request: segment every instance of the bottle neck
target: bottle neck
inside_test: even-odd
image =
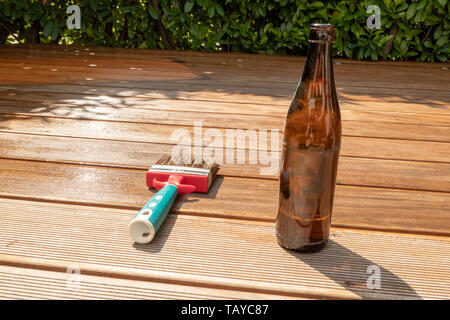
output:
[[[334,78],[333,74],[332,53],[332,42],[324,41],[318,42],[310,42],[310,46],[309,51],[302,78],[313,84],[320,84],[324,85],[322,89],[329,89],[334,91]]]
[[[292,113],[299,109],[308,108],[313,108],[317,110],[339,109],[334,81],[332,58],[332,41],[318,41],[316,42],[310,42],[310,47],[308,53],[307,60],[303,72],[301,80],[298,86],[290,107],[288,113],[288,117]]]

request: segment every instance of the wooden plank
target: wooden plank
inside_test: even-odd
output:
[[[369,186],[421,190],[450,192],[450,164],[446,163],[429,163],[406,161],[386,160],[359,158],[349,158],[341,157],[339,163],[337,183],[341,184],[350,185]]]
[[[147,132],[151,135],[152,131],[165,132],[162,136],[164,138],[156,141],[146,136],[143,141],[171,143],[169,138],[175,128],[167,126],[167,124],[177,125],[184,124],[189,131],[196,121],[202,121],[203,127],[212,127],[252,129],[274,129],[281,130],[284,118],[278,118],[255,116],[230,115],[226,114],[178,112],[172,113],[176,117],[169,117],[169,111],[156,112],[149,109],[144,117],[144,111],[137,111],[143,115],[140,121],[131,123],[127,121],[116,121],[110,125],[110,130],[103,132],[88,130],[82,134],[83,130],[77,130],[82,125],[86,128],[102,126],[106,126],[106,123],[85,119],[86,112],[81,109],[89,110],[91,118],[109,118],[108,114],[123,113],[128,111],[118,111],[112,107],[93,110],[88,106],[73,110],[61,109],[55,110],[51,107],[34,108],[29,112],[23,115],[11,113],[7,114],[0,114],[0,130],[5,131],[33,133],[42,133],[42,122],[46,123],[46,134],[84,137],[111,138],[132,140],[131,136],[124,133],[128,132],[133,133],[139,130],[139,134],[132,134],[135,140]],[[380,122],[343,120],[343,136],[349,136],[403,139],[425,141],[435,141],[450,142],[450,127],[444,126],[421,124],[410,124],[391,122]],[[130,110],[130,114],[123,119],[139,120],[132,116],[134,112]],[[117,130],[125,134],[117,136]],[[53,112],[54,116],[44,116]],[[151,127],[146,121],[152,121]],[[71,119],[72,115],[80,118]],[[43,117],[35,114],[43,113]],[[385,115],[386,120],[390,115]],[[73,120],[84,120],[75,122]],[[220,116],[223,120],[219,121]],[[156,113],[154,117],[150,116]]]
[[[343,121],[343,126],[342,131],[344,136],[371,137],[377,138],[398,139],[437,142],[450,142],[449,127],[443,126],[431,126],[411,124],[380,122],[345,121]]]
[[[26,84],[18,86],[6,85],[0,85],[0,93],[7,100],[15,99],[20,101],[22,96],[25,100],[42,102],[50,99],[74,101],[83,101],[84,98],[91,102],[93,95],[97,94],[104,98],[118,98],[132,102],[128,105],[137,104],[139,100],[147,102],[157,99],[199,101],[256,105],[282,106],[286,108],[290,103],[294,91],[295,85],[285,94],[278,93],[272,96],[264,95],[255,95],[250,93],[240,92],[206,91],[204,85],[200,88],[195,86],[182,90],[178,87],[169,86],[161,81],[149,87],[140,89],[136,88],[131,88],[123,90],[112,88],[108,85],[102,87],[96,86],[78,85],[56,84],[51,85],[45,84],[34,85]],[[371,110],[371,104],[378,104],[381,111],[422,112],[443,113],[439,110],[448,110],[448,104],[450,93],[446,99],[441,93],[437,95],[428,91],[406,90],[404,96],[395,95],[394,89],[381,92],[377,89],[365,88],[363,93],[360,89],[344,88],[337,85],[338,98],[340,102],[348,102],[348,106],[355,105],[357,109]],[[407,106],[400,111],[390,106],[395,103]],[[409,106],[420,105],[425,106],[426,110],[414,110]],[[195,91],[195,96],[189,93]],[[207,86],[214,86],[213,82]],[[241,84],[244,89],[246,84]]]
[[[293,63],[300,63],[305,61],[306,57],[302,56],[282,55],[274,55],[228,52],[206,52],[183,50],[185,51],[167,50],[142,49],[107,47],[96,46],[94,47],[78,46],[74,45],[66,46],[47,44],[43,45],[29,44],[15,44],[13,45],[1,45],[3,56],[19,56],[32,57],[39,56],[44,50],[46,56],[55,57],[59,57],[72,56],[77,53],[82,56],[91,57],[90,53],[93,51],[94,55],[112,58],[117,57],[139,60],[148,60],[149,57],[172,58],[176,59],[182,57],[186,59],[206,61],[223,61],[227,63],[233,62],[237,64],[244,62],[247,64],[255,63],[255,56],[259,57],[257,61],[275,61],[288,64]],[[364,61],[336,58],[336,60],[356,65],[382,65],[394,68],[409,67],[429,69],[433,69],[437,66],[450,66],[450,63],[433,63],[413,61]],[[260,66],[260,64],[255,65]]]
[[[39,116],[26,116],[10,114],[0,114],[0,131],[5,132],[40,134],[71,137],[107,139],[141,142],[152,142],[172,144],[179,141],[172,139],[172,135],[176,129],[187,130],[193,140],[195,121],[200,121],[204,128],[201,132],[205,132],[209,128],[216,128],[220,126],[217,116],[210,117],[210,113],[200,114],[184,113],[178,112],[178,118],[164,120],[160,122],[184,123],[189,125],[170,125],[159,123],[155,115],[155,123],[89,120],[80,118],[76,119]],[[425,141],[429,140],[436,141],[450,142],[450,127],[380,122],[344,121],[343,120],[343,136],[350,136],[380,138],[389,138]],[[219,115],[224,119],[222,122],[229,125],[228,129],[238,128],[243,129],[271,129],[280,130],[280,140],[282,135],[281,119],[269,122],[265,122],[264,118],[260,118],[260,122],[253,119],[240,116],[240,122],[227,115]],[[220,131],[223,137],[226,137],[226,127],[221,127]],[[166,119],[165,113],[161,112],[159,116]],[[272,124],[277,126],[264,126]]]
[[[77,53],[82,57],[93,57],[92,52],[97,58],[107,57],[111,59],[120,57],[131,61],[135,60],[139,62],[142,60],[146,61],[151,57],[177,59],[188,62],[198,61],[213,62],[221,61],[227,63],[251,65],[260,66],[259,62],[262,61],[266,62],[275,61],[281,64],[304,63],[307,57],[302,56],[280,55],[274,55],[228,52],[224,53],[218,52],[204,52],[184,50],[184,51],[159,50],[147,49],[146,50],[129,48],[93,47],[89,47],[72,45],[68,46],[50,45],[33,45],[20,44],[16,45],[1,45],[2,51],[0,54],[4,57],[9,57],[13,56],[30,58],[44,55],[41,53],[45,52],[45,56],[55,58],[68,57],[72,57]],[[450,63],[436,63],[432,64],[424,62],[408,61],[379,61],[375,62],[354,60],[335,58],[336,61],[344,62],[355,65],[367,65],[388,66],[394,68],[411,67],[422,69],[432,69],[437,66],[450,66]]]
[[[116,299],[150,300],[173,299],[247,299],[281,299],[285,298],[294,299],[299,297],[291,296],[275,295],[253,292],[237,291],[194,286],[133,280],[98,276],[79,274],[76,279],[74,274],[60,272],[1,265],[7,261],[0,261],[0,299],[28,300],[45,299],[57,300],[61,299],[65,300]]]
[[[145,170],[140,170],[98,167],[0,159],[0,197],[35,199],[50,201],[65,202],[111,207],[120,207],[138,210],[154,194],[145,187]],[[447,216],[450,211],[450,193],[446,193],[347,186],[338,185],[336,190],[332,224],[340,227],[450,235],[450,221]],[[208,194],[195,194],[180,196],[172,211],[180,214],[215,216],[231,218],[270,221],[275,220],[278,192],[278,181],[271,180],[225,177],[219,176],[213,184]]]
[[[28,48],[21,46],[8,47],[3,45],[0,55],[7,59],[13,57],[16,59],[26,59],[40,57],[44,57],[53,59],[68,58],[76,58],[107,59],[112,60],[122,59],[126,62],[130,63],[146,63],[154,59],[170,59],[185,63],[193,64],[198,63],[205,65],[214,65],[227,64],[249,68],[259,68],[262,62],[267,68],[274,67],[278,70],[282,69],[288,71],[292,71],[288,68],[293,64],[304,64],[306,57],[279,55],[271,55],[239,53],[222,53],[218,52],[212,53],[187,51],[151,50],[90,47],[77,47],[72,45],[66,47],[34,45]],[[395,69],[400,70],[413,68],[421,71],[425,73],[441,66],[450,66],[450,63],[436,63],[432,64],[428,63],[401,61],[379,61],[375,62],[367,61],[360,61],[345,59],[335,58],[335,60],[343,63],[338,67],[357,66],[363,65],[367,68],[373,67]]]
[[[94,82],[99,82],[119,80],[132,80],[137,78],[141,81],[150,80],[172,80],[187,79],[194,84],[209,81],[220,82],[221,84],[236,85],[240,83],[245,83],[264,88],[280,89],[289,84],[294,85],[299,80],[303,63],[299,65],[291,65],[289,69],[283,70],[278,63],[273,63],[273,67],[251,69],[243,68],[243,65],[211,65],[204,61],[195,64],[187,63],[180,63],[176,60],[164,58],[151,58],[143,63],[130,62],[126,59],[112,59],[108,57],[102,60],[97,59],[67,58],[54,58],[41,57],[31,60],[6,59],[0,65],[6,72],[0,76],[0,82],[7,83],[39,83],[38,76],[44,74],[52,75],[45,79],[42,83],[66,83],[89,78]],[[448,78],[448,74],[443,70],[436,69],[431,72],[421,72],[421,82],[411,81],[411,76],[417,74],[417,68],[400,69],[378,66],[367,66],[362,69],[358,66],[344,64],[335,67],[336,81],[339,85],[346,86],[388,88],[429,90],[433,91],[446,90],[443,84]],[[270,84],[261,78],[270,77]],[[19,73],[21,77],[17,77]]]
[[[450,299],[449,254],[449,238],[429,237],[333,229],[331,240],[325,249],[315,254],[304,254],[289,252],[280,248],[275,240],[273,223],[236,221],[211,218],[170,215],[152,243],[147,245],[134,244],[127,233],[126,225],[134,215],[132,211],[83,207],[68,205],[8,200],[0,200],[1,223],[0,259],[8,264],[61,271],[65,271],[68,266],[78,266],[83,275],[103,275],[111,277],[125,277],[132,280],[153,280],[199,286],[216,286],[223,289],[242,290],[275,294],[281,293],[312,298],[394,298],[425,299],[429,298]],[[368,289],[367,283],[371,273],[367,271],[369,267],[380,268],[380,289]],[[25,214],[32,208],[33,215]]]
[[[136,123],[108,122],[100,121],[63,119],[55,118],[50,119],[33,117],[28,119],[21,116],[14,116],[14,118],[0,123],[0,131],[15,133],[38,133],[48,135],[116,140],[138,142],[152,142],[166,144],[173,144],[179,141],[180,134],[176,135],[176,139],[172,138],[175,131],[177,129],[190,136],[190,143],[194,144],[194,129],[190,127],[172,127],[163,125]],[[338,176],[338,183],[343,184],[412,189],[438,191],[450,191],[450,165],[445,163],[419,163],[376,159],[364,160],[348,159],[342,156]],[[247,144],[245,135],[239,135],[236,144],[241,148]],[[444,156],[450,154],[448,144],[442,144],[440,150]],[[365,175],[365,181],[359,181],[359,174]],[[226,130],[221,130],[222,136],[226,138]],[[210,143],[205,141],[204,145]],[[243,175],[247,176],[243,170]],[[246,164],[248,155],[246,155]]]
[[[282,98],[272,101],[268,95],[266,103],[241,103],[194,100],[164,99],[142,98],[131,96],[119,96],[111,92],[105,95],[79,92],[75,91],[69,92],[61,92],[50,89],[47,91],[15,89],[5,90],[0,88],[0,95],[2,99],[0,105],[2,113],[30,112],[39,110],[39,106],[52,107],[52,111],[66,114],[70,112],[88,112],[87,108],[79,110],[80,106],[87,107],[93,111],[102,108],[107,108],[119,111],[123,108],[131,109],[162,110],[170,111],[189,110],[196,112],[203,112],[239,114],[245,114],[255,116],[285,117],[286,110],[290,104],[290,98]],[[449,103],[439,104],[431,102],[403,102],[393,101],[387,102],[365,96],[357,96],[339,93],[340,110],[357,110],[390,112],[413,113],[441,114],[448,115],[450,108]]]
[[[126,167],[140,169],[148,169],[149,165],[157,161],[162,154],[170,154],[174,148],[174,144],[143,143],[63,137],[23,134],[4,133],[0,132],[0,158],[61,162],[70,163],[105,165]],[[380,139],[353,137],[346,137],[340,153],[341,157],[361,157],[375,159],[439,162],[450,163],[450,145],[445,143],[411,141],[407,140]],[[235,156],[233,164],[222,163],[220,173],[224,175],[272,178],[277,178],[277,172],[272,173],[269,177],[261,172],[262,168],[266,167],[259,162],[255,165],[241,164],[237,165],[236,151],[234,151]],[[278,162],[281,155],[277,153],[274,165],[278,168]],[[193,154],[199,154],[195,149]],[[69,144],[73,148],[66,148]],[[79,150],[85,150],[80,154]],[[224,155],[226,152],[221,148]]]
[[[292,61],[286,64],[279,63],[280,58],[271,58],[273,63],[264,63],[266,65],[275,67],[262,69],[259,67],[267,58],[255,55],[247,57],[245,62],[241,59],[233,59],[237,62],[231,65],[223,60],[224,55],[215,55],[212,64],[208,64],[208,60],[204,55],[198,54],[198,62],[181,61],[177,58],[171,57],[164,53],[159,56],[147,56],[143,50],[132,55],[133,60],[128,56],[122,57],[110,51],[101,61],[96,60],[95,53],[84,47],[79,53],[68,54],[65,58],[46,57],[46,50],[34,51],[42,53],[33,56],[33,62],[38,58],[40,63],[37,68],[41,67],[47,58],[50,69],[55,69],[55,64],[59,60],[63,66],[75,63],[79,68],[81,64],[86,66],[90,73],[93,68],[88,65],[96,65],[102,61],[110,67],[126,69],[122,79],[123,80],[130,68],[137,69],[132,72],[145,70],[137,70],[142,64],[153,67],[152,63],[158,61],[164,64],[169,64],[173,68],[167,66],[164,71],[169,73],[172,68],[187,70],[185,75],[179,72],[172,77],[191,77],[198,78],[199,74],[205,78],[224,77],[224,81],[234,83],[240,79],[246,83],[260,81],[261,74],[269,75],[274,79],[274,83],[289,81],[296,82],[301,74],[301,70],[295,73]],[[434,95],[447,91],[443,85],[448,77],[446,71],[438,69],[441,64],[436,64],[434,68],[427,68],[421,69],[417,63],[417,68],[410,64],[408,67],[392,68],[395,63],[389,65],[365,63],[363,68],[353,63],[344,63],[343,65],[335,66],[338,85],[342,84],[348,87],[372,87],[379,91],[381,89],[400,86],[404,89],[412,88],[417,89],[425,89],[435,91]],[[53,82],[65,81],[77,74],[78,70],[70,70],[69,75],[63,75],[59,79],[56,70]],[[22,70],[21,81],[27,81],[27,73],[35,73],[34,69]],[[108,69],[103,65],[100,72],[95,73],[96,78],[89,77],[91,81],[96,79]],[[419,70],[423,81],[419,84],[414,79]],[[252,69],[244,72],[246,64],[255,63]],[[233,70],[233,77],[227,76],[225,70]],[[117,77],[117,72],[113,72],[107,79]],[[157,78],[161,76],[161,72],[155,70]],[[134,67],[128,67],[131,60]],[[73,54],[86,55],[77,57]],[[7,78],[5,83],[13,79]],[[242,77],[254,76],[248,79]],[[393,96],[399,96],[397,91]],[[276,88],[277,92],[278,95],[280,89]],[[26,71],[24,77],[22,71]],[[224,83],[218,84],[223,87]],[[38,81],[42,83],[42,78]],[[355,81],[355,77],[360,78]],[[403,89],[401,93],[406,93]]]
[[[162,123],[182,125],[191,125],[195,119],[204,120],[207,126],[229,127],[246,126],[253,128],[282,128],[288,107],[271,107],[247,105],[214,104],[201,102],[194,103],[175,101],[153,101],[153,103],[143,100],[131,101],[102,96],[97,96],[90,99],[85,97],[80,100],[70,99],[66,102],[41,102],[25,103],[21,101],[3,101],[0,105],[0,113],[45,116],[61,116],[65,117],[122,121],[134,121],[156,123]],[[359,121],[399,123],[432,126],[450,126],[450,113],[443,114],[399,112],[393,108],[390,112],[382,111],[371,111],[351,109],[341,109],[341,116],[344,121]],[[237,117],[245,114],[245,118]]]
[[[203,121],[203,126],[207,127],[230,128],[253,129],[281,129],[284,122],[284,117],[276,117],[246,114],[245,115],[222,112],[220,106],[217,106],[217,112],[201,112],[187,108],[185,111],[180,107],[177,111],[141,108],[121,107],[114,105],[102,106],[98,107],[87,105],[72,108],[62,107],[57,107],[50,105],[44,105],[38,106],[35,104],[27,109],[23,105],[20,110],[14,107],[0,107],[0,123],[17,116],[32,117],[36,116],[50,119],[58,117],[77,120],[80,119],[104,120],[124,123],[129,122],[136,122],[142,125],[148,124],[177,125],[193,126],[196,121]],[[436,121],[442,121],[442,118]]]
[[[103,77],[96,73],[82,74],[78,75],[71,73],[57,77],[49,77],[47,73],[29,75],[23,74],[0,78],[0,85],[4,86],[31,85],[39,84],[39,86],[47,85],[51,86],[68,84],[72,87],[81,85],[102,91],[104,87],[115,88],[119,90],[157,90],[166,93],[166,97],[175,97],[186,92],[208,92],[213,94],[222,101],[241,101],[241,94],[261,96],[291,97],[295,91],[296,82],[287,83],[277,88],[273,86],[269,88],[264,87],[263,83],[260,84],[249,79],[243,79],[239,81],[222,80],[218,81],[204,79],[193,74],[185,74],[182,79],[178,74],[172,76],[168,75],[150,76],[137,81],[138,75],[118,76],[112,77],[108,75]],[[369,94],[375,97],[383,96],[394,97],[406,102],[426,102],[430,100],[440,104],[448,104],[450,94],[445,90],[434,90],[427,88],[424,93],[419,86],[393,89],[392,87],[373,86],[356,81],[354,82],[336,82],[337,90],[342,94],[355,94],[365,96]],[[229,92],[240,97],[229,96]],[[249,103],[256,101],[248,98]]]
[[[414,149],[408,150],[408,146],[415,146],[409,141],[397,141],[393,145],[389,145],[390,141],[373,141],[366,139],[348,137],[347,145],[351,150],[344,149],[341,154],[337,180],[338,184],[353,185],[446,191],[450,191],[449,179],[450,175],[449,152],[449,146],[432,143],[428,146],[424,143],[423,149],[416,154]],[[171,154],[174,145],[164,144],[138,143],[115,141],[25,135],[21,134],[0,133],[0,157],[6,159],[18,159],[80,164],[92,164],[96,165],[122,167],[146,170],[164,154]],[[272,163],[273,169],[268,173],[269,164],[265,165],[259,163],[254,165],[247,162],[238,165],[236,158],[237,153],[234,149],[234,162],[229,164],[223,163],[219,173],[224,176],[253,177],[258,177],[266,179],[277,179],[280,153],[276,153]],[[410,154],[422,156],[433,163],[401,160],[353,158],[352,153],[357,155],[359,145],[367,149],[373,147],[374,156],[382,156],[383,152],[377,152],[378,148],[387,145],[384,151],[388,158],[391,154],[394,159],[402,158],[402,154],[394,148],[399,145],[400,151],[404,148],[403,158],[407,159]],[[73,148],[66,148],[69,144]],[[356,144],[351,146],[352,141]],[[225,151],[221,149],[224,156]],[[362,154],[367,156],[372,154]]]
[[[190,84],[174,85],[173,81],[159,81],[143,84],[136,82],[132,83],[127,86],[127,82],[91,83],[87,81],[82,81],[75,84],[23,84],[16,86],[9,84],[0,84],[0,90],[7,95],[23,94],[25,92],[62,92],[76,95],[80,94],[89,95],[96,93],[104,96],[109,95],[116,97],[132,97],[150,99],[167,99],[186,100],[248,104],[264,104],[288,106],[294,92],[295,85],[289,86],[284,86],[284,91],[278,90],[271,93],[266,89],[248,87],[248,83],[242,84],[237,88],[225,88],[220,84],[213,82],[207,84],[197,85]],[[371,101],[384,102],[390,104],[395,102],[404,103],[426,104],[438,108],[443,108],[448,106],[450,99],[450,94],[445,91],[434,92],[409,89],[402,89],[402,95],[398,94],[398,89],[386,88],[382,90],[378,88],[364,87],[363,89],[352,86],[348,87],[341,87],[338,83],[337,88],[340,101],[343,99],[360,102]]]

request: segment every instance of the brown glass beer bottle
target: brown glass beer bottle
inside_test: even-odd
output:
[[[285,123],[279,192],[278,214],[276,220],[276,230],[277,240],[280,245],[288,249],[304,252],[311,252],[319,250],[324,247],[329,237],[332,210],[336,179],[338,160],[341,143],[341,120],[334,80],[332,58],[332,49],[334,38],[334,26],[329,24],[312,24],[309,39],[310,46],[302,77],[290,106]]]

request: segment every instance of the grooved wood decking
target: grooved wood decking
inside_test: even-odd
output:
[[[134,245],[125,228],[137,211],[153,194],[145,185],[145,172],[162,154],[169,153],[177,143],[170,137],[175,130],[184,130],[194,136],[194,125],[201,121],[204,131],[212,128],[225,135],[227,129],[277,129],[281,140],[285,115],[306,59],[299,57],[220,53],[216,54],[125,49],[43,46],[0,46],[0,299],[222,299],[349,298],[450,299],[450,97],[448,64],[404,62],[362,62],[343,60],[334,69],[343,122],[343,139],[338,174],[330,244],[322,251],[312,254],[298,254],[283,250],[276,243],[274,233],[278,184],[276,172],[262,175],[263,164],[223,164],[209,194],[194,194],[179,197],[171,213],[153,242],[146,245]],[[368,268],[374,264],[381,269],[381,289],[367,288]],[[71,276],[66,271],[75,266],[81,271],[79,287],[69,287]],[[264,152],[264,146],[247,145],[237,146],[247,152]]]

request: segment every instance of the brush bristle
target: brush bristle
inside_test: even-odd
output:
[[[163,155],[154,165],[162,165],[186,167],[191,167],[205,169],[209,170],[213,178],[218,171],[220,167],[219,165],[212,161],[206,163],[203,159],[199,164],[194,157],[188,158],[181,157],[173,158],[169,155]]]

